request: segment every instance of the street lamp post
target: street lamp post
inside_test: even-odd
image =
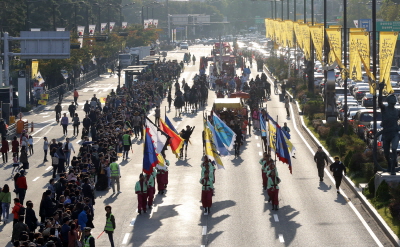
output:
[[[289,5],[289,0],[287,0],[287,20],[290,20]]]
[[[344,69],[347,69],[347,0],[343,0],[343,48],[343,56],[344,54],[343,61]],[[348,73],[345,73],[344,84],[345,93],[344,94],[344,104],[347,111],[347,85]],[[348,119],[347,114],[344,114],[344,133],[347,134],[348,130]],[[375,40],[372,41],[375,42]]]
[[[284,11],[283,2],[285,1],[281,0],[281,12],[282,22],[284,19],[283,15]]]

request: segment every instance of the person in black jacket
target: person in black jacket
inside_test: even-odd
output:
[[[89,179],[86,177],[84,180],[84,185],[83,183],[82,188],[83,196],[91,199],[92,203],[93,206],[94,204],[94,198],[92,188],[89,183]]]
[[[32,201],[27,201],[26,204],[27,208],[26,209],[25,215],[26,213],[25,219],[25,223],[28,227],[30,231],[31,232],[35,232],[36,228],[37,228],[37,224],[38,220],[36,216],[35,212],[33,209],[33,205]]]
[[[346,168],[343,164],[343,163],[339,161],[339,157],[335,157],[335,162],[330,165],[330,171],[332,171],[334,176],[336,185],[337,193],[340,194],[339,188],[341,183],[343,172],[346,177]]]
[[[84,105],[84,111],[86,114],[87,116],[90,112],[90,105],[88,99]]]
[[[184,139],[184,143],[180,153],[180,158],[183,158],[183,150],[185,147],[185,158],[187,158],[187,147],[190,140],[191,134],[192,134],[195,127],[195,126],[191,128],[188,124],[186,127],[186,130],[182,129],[181,133],[180,131],[180,136]]]

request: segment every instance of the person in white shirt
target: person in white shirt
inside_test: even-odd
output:
[[[66,138],[66,141],[63,146],[63,149],[66,160],[66,166],[69,166],[70,160],[71,150],[75,153],[74,147],[73,147],[72,143],[71,143],[69,138]]]
[[[47,162],[48,161],[47,159],[47,155],[49,147],[49,143],[47,139],[47,137],[42,138],[44,139],[43,146],[44,154],[44,158],[43,162]]]

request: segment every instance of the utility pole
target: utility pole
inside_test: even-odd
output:
[[[168,43],[170,43],[171,39],[171,29],[170,22],[169,7],[169,0],[166,0],[167,15],[168,29]]]
[[[344,22],[343,29],[343,52],[344,56],[343,59],[343,63],[345,71],[347,70],[347,0],[343,0],[343,24]],[[347,90],[348,90],[347,86],[348,72],[345,72],[344,89],[345,89],[344,96],[344,102],[346,113],[347,111]],[[348,119],[347,114],[344,114],[344,133],[347,134],[348,130]],[[374,43],[377,40],[373,40],[373,45]],[[372,15],[373,13],[374,9],[373,11],[372,9]],[[377,25],[373,23],[372,25]],[[375,99],[375,104],[376,102],[376,97]]]

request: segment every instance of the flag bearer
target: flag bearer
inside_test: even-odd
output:
[[[208,215],[210,212],[210,208],[212,205],[213,186],[213,182],[209,177],[209,172],[207,171],[204,172],[204,178],[203,176],[200,180],[201,185],[202,183],[202,196],[201,198],[202,204],[204,211],[204,215]]]
[[[264,158],[260,159],[259,163],[261,166],[261,172],[263,184],[264,191],[266,188],[267,180],[266,171],[265,169],[267,168],[268,162],[270,159],[270,155],[266,152],[264,152],[263,157]]]
[[[140,215],[143,209],[144,214],[145,212],[146,214],[147,190],[147,181],[145,181],[144,175],[141,173],[139,177],[139,181],[136,182],[135,189],[135,193],[137,194],[138,204],[138,212]]]
[[[268,190],[268,194],[269,194],[272,201],[272,210],[278,210],[279,199],[278,198],[279,188],[278,184],[280,183],[280,179],[277,175],[276,177],[276,170],[274,169],[275,170],[271,170],[270,175],[268,178],[267,188]]]
[[[153,209],[152,208],[154,198],[155,190],[155,182],[157,174],[157,170],[158,169],[154,168],[152,173],[149,175],[145,175],[149,178],[147,178],[148,185],[147,192],[148,190],[147,197],[148,195],[147,204],[149,209]]]

